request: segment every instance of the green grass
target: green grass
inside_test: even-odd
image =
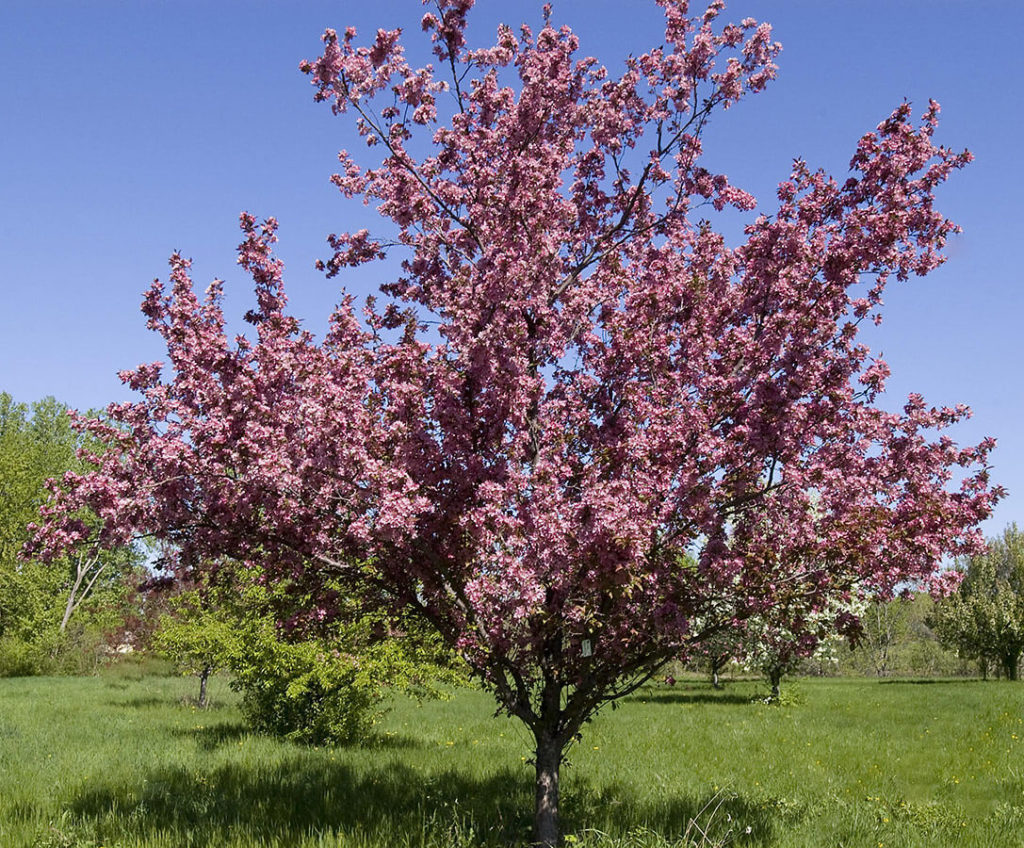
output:
[[[493,718],[493,701],[483,693],[462,690],[443,703],[397,700],[374,745],[362,748],[308,749],[250,735],[241,723],[232,694],[221,680],[212,691],[220,706],[201,712],[181,703],[195,688],[192,681],[129,672],[98,677],[0,680],[0,846],[7,848],[202,848],[214,846],[274,848],[511,845],[527,841],[533,786],[527,732],[515,721]],[[571,845],[635,847],[700,844],[694,827],[682,838],[692,819],[710,830],[715,844],[791,847],[1024,846],[1024,687],[996,682],[814,681],[789,685],[796,702],[780,707],[750,702],[759,686],[734,682],[722,693],[697,683],[647,689],[590,724],[563,772],[564,825]]]

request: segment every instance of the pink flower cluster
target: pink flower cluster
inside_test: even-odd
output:
[[[345,575],[422,614],[494,689],[506,710],[567,739],[604,700],[623,694],[672,658],[746,619],[793,609],[788,632],[813,641],[803,624],[858,587],[891,592],[901,581],[930,579],[944,556],[978,549],[978,526],[1002,492],[987,481],[991,439],[967,448],[938,433],[967,415],[966,408],[931,408],[914,395],[899,414],[875,406],[889,369],[856,340],[860,320],[879,311],[886,281],[932,270],[955,226],[934,209],[934,189],[971,157],[933,144],[937,105],[917,124],[905,103],[860,141],[843,183],[799,161],[778,191],[778,208],[755,219],[735,248],[702,219],[701,204],[751,210],[753,198],[701,164],[705,121],[770,82],[778,49],[766,24],[720,25],[721,2],[694,19],[680,0],[664,0],[666,45],[629,59],[620,75],[579,54],[578,38],[566,27],[501,29],[493,46],[471,51],[463,37],[471,0],[444,0],[422,20],[443,70],[408,66],[398,31],[379,31],[368,46],[356,46],[356,31],[325,33],[323,56],[304,64],[320,99],[354,118],[377,158],[364,165],[344,152],[337,187],[374,205],[398,236],[385,238],[364,230],[332,236],[328,274],[377,258],[392,241],[405,252],[402,275],[383,287],[385,305],[368,304],[364,328],[345,299],[319,343],[288,315],[279,262],[271,254],[275,226],[243,215],[239,262],[255,279],[254,337],[226,338],[218,282],[199,300],[183,258],[173,257],[169,289],[154,283],[142,309],[168,346],[168,361],[122,375],[143,397],[82,425],[112,445],[93,474],[68,479],[51,504],[36,546],[52,554],[80,540],[85,530],[74,518],[86,506],[100,516],[108,544],[145,532],[177,545],[188,562],[226,556],[260,562],[267,575],[309,591]]]

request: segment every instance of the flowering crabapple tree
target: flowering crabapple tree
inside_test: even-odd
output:
[[[535,738],[535,840],[545,846],[559,841],[559,769],[568,747],[600,706],[635,690],[662,667],[723,629],[797,602],[817,608],[863,583],[885,586],[931,574],[944,554],[972,552],[981,541],[976,528],[999,493],[986,476],[991,440],[965,448],[939,432],[968,415],[967,407],[933,408],[913,394],[899,412],[877,406],[889,369],[858,341],[858,325],[878,314],[885,285],[934,270],[954,225],[933,208],[933,190],[971,157],[934,144],[939,108],[931,102],[918,122],[906,102],[856,144],[848,178],[837,180],[797,160],[771,211],[750,218],[742,245],[730,246],[704,217],[722,209],[754,210],[754,198],[702,164],[702,134],[710,118],[771,82],[778,48],[766,23],[722,24],[720,1],[690,18],[685,0],[654,0],[665,14],[665,42],[613,71],[580,53],[577,37],[545,12],[539,28],[501,26],[490,46],[470,48],[465,31],[474,0],[439,0],[421,20],[437,63],[417,68],[407,62],[400,31],[380,31],[362,46],[354,29],[325,32],[323,55],[303,64],[321,101],[356,125],[368,150],[342,154],[334,182],[344,195],[374,205],[386,226],[331,234],[327,276],[398,251],[402,269],[359,314],[351,297],[342,299],[322,340],[304,331],[287,310],[280,263],[271,254],[276,222],[243,215],[239,263],[256,281],[251,336],[228,337],[218,281],[196,295],[186,259],[173,257],[169,284],[154,283],[142,306],[151,327],[166,339],[168,359],[121,375],[142,399],[110,407],[112,424],[79,422],[112,445],[92,473],[67,477],[36,544],[53,553],[83,541],[74,512],[86,504],[102,517],[106,545],[142,532],[172,542],[187,563],[225,556],[258,563],[268,578],[309,592],[344,579],[424,618],[466,661],[506,713],[523,721]],[[306,611],[310,622],[333,617],[337,597],[327,592]]]

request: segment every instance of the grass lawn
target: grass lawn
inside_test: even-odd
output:
[[[0,680],[0,845],[4,848],[145,848],[388,846],[504,846],[526,842],[531,818],[532,790],[528,735],[518,722],[493,717],[493,703],[487,694],[461,690],[444,703],[397,700],[375,745],[361,749],[308,749],[250,735],[241,724],[232,694],[220,680],[212,693],[220,705],[203,712],[180,704],[195,682],[143,674],[128,669],[98,677]],[[797,702],[781,707],[750,702],[761,686],[735,682],[720,693],[696,682],[654,687],[601,714],[587,729],[563,773],[563,821],[570,845],[640,848],[695,844],[819,848],[938,846],[1024,846],[1024,685],[996,682],[900,682],[812,680],[788,685]],[[692,818],[714,838],[704,844],[695,828],[681,838]]]

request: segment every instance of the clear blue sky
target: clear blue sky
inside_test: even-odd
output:
[[[83,409],[128,397],[115,372],[163,354],[138,311],[141,294],[175,248],[194,259],[198,283],[220,275],[228,280],[228,309],[242,314],[249,289],[234,265],[238,212],[277,216],[293,308],[316,331],[338,294],[338,280],[327,281],[311,267],[326,252],[325,234],[371,223],[372,211],[345,205],[327,181],[339,147],[356,147],[346,123],[312,101],[312,89],[297,62],[317,56],[322,29],[354,24],[364,33],[398,24],[418,35],[419,0],[376,0],[372,3],[175,0],[36,2],[6,4],[0,36],[0,387],[24,402],[51,395]],[[885,324],[868,339],[893,366],[888,402],[896,406],[908,391],[921,391],[932,404],[970,403],[976,417],[953,434],[964,442],[995,435],[994,477],[1011,491],[985,529],[992,534],[1013,519],[1024,525],[1023,285],[1018,250],[1022,191],[1020,140],[1024,61],[1010,3],[945,0],[733,0],[725,15],[770,20],[783,47],[779,78],[767,91],[714,120],[706,146],[712,163],[770,205],[773,188],[797,155],[842,175],[857,138],[907,98],[919,114],[932,96],[944,106],[939,142],[973,150],[978,160],[940,191],[941,209],[965,228],[951,247],[949,263],[933,275],[890,290]],[[657,8],[644,0],[555,0],[555,18],[576,28],[586,51],[615,68],[623,56],[660,42]],[[472,31],[486,39],[498,21],[539,20],[540,1],[481,0]],[[365,295],[381,280],[380,268],[341,279],[349,289]]]

